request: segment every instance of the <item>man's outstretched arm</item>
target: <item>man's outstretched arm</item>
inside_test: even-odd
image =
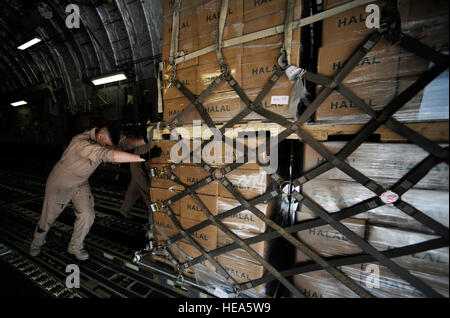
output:
[[[132,162],[142,162],[147,161],[144,159],[140,157],[142,156],[139,155],[126,152],[117,150],[114,150],[113,155],[113,162],[121,163]]]

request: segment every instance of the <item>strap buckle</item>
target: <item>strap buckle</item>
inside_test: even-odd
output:
[[[166,89],[172,87],[175,80],[176,72],[176,65],[173,63],[166,61],[163,62],[162,79],[162,87]]]
[[[225,79],[226,77],[229,73],[229,70],[227,64],[224,63],[220,63],[220,70],[223,75],[224,73]]]
[[[160,178],[160,177],[164,176],[164,170],[162,169],[152,168],[151,167],[150,172],[151,177],[156,177]]]
[[[284,70],[288,67],[287,58],[287,54],[285,50],[283,48],[281,51],[281,54],[278,59],[278,64],[282,70]]]
[[[164,201],[159,200],[155,202],[150,205],[150,207],[152,210],[152,212],[158,212],[162,211],[162,210],[165,206],[163,202]]]

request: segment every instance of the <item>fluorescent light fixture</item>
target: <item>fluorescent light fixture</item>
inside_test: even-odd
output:
[[[121,72],[119,73],[117,73],[100,77],[95,78],[91,80],[94,85],[100,85],[118,81],[125,80],[127,79],[125,73]]]
[[[24,105],[28,104],[26,101],[22,100],[20,101],[18,101],[16,102],[10,104],[15,107]]]
[[[41,39],[35,37],[31,40],[25,43],[18,47],[18,49],[23,50],[24,50],[42,41],[41,40]]]

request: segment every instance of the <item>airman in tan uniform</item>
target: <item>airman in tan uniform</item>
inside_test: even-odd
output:
[[[88,179],[102,162],[144,162],[140,155],[114,149],[114,145],[126,151],[144,145],[145,141],[141,138],[122,138],[118,141],[118,135],[112,133],[112,128],[104,127],[100,129],[95,128],[75,136],[53,168],[46,182],[45,195],[41,216],[36,228],[33,241],[30,248],[30,255],[37,256],[40,252],[42,246],[45,242],[46,235],[55,221],[70,201],[72,201],[76,216],[72,237],[67,251],[78,259],[85,260],[90,256],[83,248],[83,242],[95,219],[94,204],[94,199],[88,183]]]

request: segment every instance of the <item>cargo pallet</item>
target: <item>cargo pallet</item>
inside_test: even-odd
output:
[[[190,186],[186,185],[172,172],[179,164],[169,165],[169,179],[185,187],[184,191],[163,202],[158,208],[167,212],[180,234],[165,240],[164,245],[169,246],[184,238],[203,254],[184,263],[179,263],[172,254],[168,256],[180,271],[206,260],[212,263],[218,272],[226,278],[229,285],[237,294],[271,281],[277,280],[296,297],[306,296],[287,279],[293,275],[323,269],[360,297],[369,298],[375,297],[370,291],[339,270],[339,266],[354,264],[370,261],[377,261],[427,297],[444,297],[407,270],[395,263],[392,258],[449,246],[449,229],[401,199],[402,195],[410,189],[436,165],[442,162],[449,163],[448,147],[443,149],[436,141],[448,141],[448,122],[403,124],[392,117],[406,103],[449,67],[449,58],[400,32],[395,16],[396,7],[390,7],[394,19],[386,21],[385,28],[370,34],[343,67],[333,78],[326,78],[305,70],[302,78],[325,87],[296,121],[289,120],[262,107],[261,101],[284,73],[283,65],[275,72],[254,101],[250,100],[239,85],[227,71],[226,62],[221,58],[221,48],[269,35],[281,33],[286,29],[282,26],[240,38],[224,41],[219,37],[217,44],[202,50],[177,58],[177,38],[180,1],[176,1],[174,13],[170,63],[175,71],[176,64],[209,52],[216,52],[223,73],[200,95],[196,96],[186,88],[173,71],[170,81],[192,104],[168,122],[163,123],[168,132],[175,131],[180,120],[193,109],[197,110],[208,128],[217,127],[209,115],[203,110],[202,101],[220,83],[227,82],[247,106],[235,117],[220,127],[220,132],[224,133],[226,128],[236,127],[244,117],[253,112],[266,118],[270,123],[255,123],[241,124],[241,128],[263,130],[277,124],[285,129],[277,135],[278,142],[288,138],[298,138],[325,158],[325,162],[303,174],[292,183],[296,186],[300,186],[332,168],[337,168],[377,195],[372,198],[331,214],[304,193],[293,191],[292,196],[315,213],[317,218],[284,228],[269,219],[254,206],[258,203],[266,202],[282,195],[280,190],[271,191],[250,201],[245,200],[227,179],[223,176],[243,164],[234,163],[220,169],[222,177],[214,178],[214,168],[204,162],[200,164],[211,175]],[[376,112],[342,83],[344,79],[370,50],[379,42],[381,37],[435,63],[432,67],[420,76],[418,80],[385,106],[383,110]],[[396,193],[398,198],[393,205],[433,231],[439,238],[425,242],[382,251],[378,250],[353,232],[339,221],[386,204],[380,197],[389,190]],[[381,141],[408,141],[428,152],[429,156],[418,164],[388,190],[346,163],[344,159],[374,134],[378,134]],[[330,258],[322,257],[293,235],[297,231],[313,228],[322,225],[329,225],[363,250],[362,254]],[[315,125],[306,123],[321,104],[336,89],[372,118],[368,123],[347,125]],[[249,246],[253,243],[276,238],[283,237],[313,261],[279,272]],[[264,267],[267,273],[262,278],[238,284],[214,257],[238,248],[243,249]],[[242,205],[215,217],[202,202],[195,190],[217,179]],[[275,231],[244,240],[240,239],[221,222],[223,218],[245,210],[249,210]],[[185,196],[190,196],[200,205],[208,219],[188,229],[183,229],[170,206]],[[235,242],[208,252],[191,237],[192,233],[209,225],[215,225]],[[347,4],[299,21],[286,21],[287,28],[300,27],[372,1],[352,1]],[[332,135],[349,135],[353,137],[337,154],[330,153],[319,141],[327,140]],[[276,172],[269,176],[280,186],[286,181]],[[226,18],[228,1],[222,1],[221,20]],[[149,141],[156,135],[156,125],[149,128]],[[223,30],[223,23],[219,23],[219,36]],[[201,145],[210,143],[211,138]]]

